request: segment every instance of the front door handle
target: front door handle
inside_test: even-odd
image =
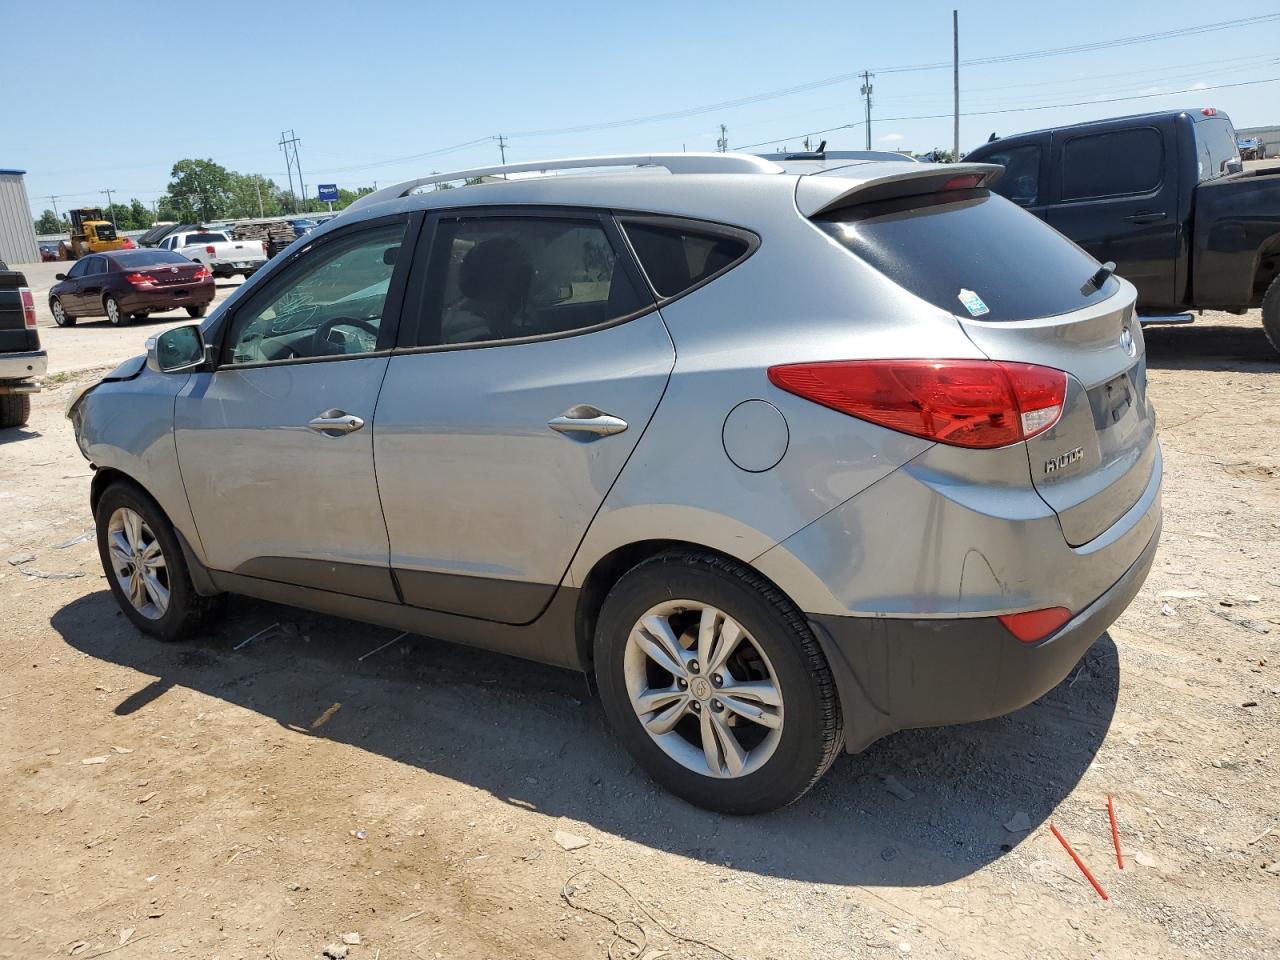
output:
[[[550,429],[576,440],[587,441],[620,433],[626,430],[628,426],[626,420],[607,414],[592,405],[579,405],[566,410],[563,414],[548,421]]]
[[[348,414],[338,409],[330,409],[307,423],[309,428],[326,436],[337,437],[353,432],[362,428],[365,422],[362,418]]]
[[[1144,224],[1157,222],[1167,219],[1167,213],[1162,211],[1141,210],[1131,215],[1124,217],[1124,221],[1139,224]]]

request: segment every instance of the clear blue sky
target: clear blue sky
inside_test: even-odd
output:
[[[58,207],[104,202],[97,190],[114,187],[115,199],[152,201],[164,191],[175,160],[208,157],[236,171],[261,173],[285,184],[281,130],[296,130],[309,196],[319,181],[354,187],[498,161],[497,133],[509,136],[508,161],[599,153],[713,149],[723,122],[733,147],[764,141],[799,148],[804,133],[862,119],[858,79],[687,116],[575,133],[542,132],[671,113],[804,85],[868,68],[874,70],[873,146],[922,150],[951,144],[951,119],[898,119],[951,111],[951,69],[889,72],[895,66],[950,62],[952,6],[960,7],[961,61],[1127,37],[1280,11],[1270,3],[1234,7],[1181,0],[1146,3],[943,2],[759,4],[654,0],[630,4],[560,2],[441,5],[416,2],[262,2],[251,4],[97,3],[6,0],[0,7],[0,83],[9,123],[0,144],[0,167],[24,168],[34,211],[50,206],[46,194],[63,195]],[[989,134],[1168,107],[1211,104],[1227,111],[1238,126],[1280,123],[1280,83],[1236,86],[1112,103],[1097,100],[1280,77],[1280,19],[1252,26],[1068,55],[961,68],[962,113],[1083,101],[1080,106],[961,118],[962,151],[984,142]],[[826,134],[830,147],[862,148],[862,127]],[[476,140],[449,153],[387,162]]]

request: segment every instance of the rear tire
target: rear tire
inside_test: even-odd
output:
[[[62,327],[75,326],[76,322],[76,318],[66,313],[60,302],[57,298],[52,298],[50,304],[51,312],[57,326]]]
[[[129,324],[129,315],[123,312],[115,298],[111,296],[104,297],[104,310],[108,320],[114,326],[122,326]]]
[[[1264,296],[1262,307],[1262,319],[1264,332],[1274,350],[1280,353],[1280,274],[1271,283]]]
[[[201,318],[205,316],[207,311],[207,306],[190,306],[185,308],[189,317],[194,318]]]
[[[9,394],[0,396],[0,429],[5,429],[19,427],[27,423],[30,411],[30,394]]]
[[[107,488],[98,501],[95,517],[99,552],[106,578],[121,610],[139,630],[166,642],[184,639],[193,635],[213,620],[221,607],[221,596],[205,597],[198,594],[193,586],[183,552],[171,525],[157,504],[137,486],[128,482],[116,482]],[[160,562],[151,566],[157,556]]]
[[[661,554],[634,567],[611,589],[601,611],[594,640],[595,670],[604,708],[617,735],[640,765],[661,785],[696,806],[731,814],[754,814],[773,810],[797,800],[827,771],[844,742],[842,712],[830,669],[806,618],[775,586],[739,562],[693,551],[679,550]],[[663,653],[678,642],[681,674],[662,665],[676,662]]]

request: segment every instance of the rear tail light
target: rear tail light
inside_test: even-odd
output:
[[[266,255],[267,253],[267,244],[264,242],[260,242],[263,254]]]
[[[205,279],[211,276],[211,274],[208,268],[204,266],[199,266],[192,279],[199,280]]]
[[[1034,436],[1052,427],[1061,416],[1068,378],[1063,371],[1030,364],[982,360],[896,360],[838,361],[774,366],[767,371],[773,385],[823,406],[900,432],[959,447],[986,449],[1008,445]]]
[[[216,252],[215,247],[211,245],[205,247],[207,253],[213,256]]]
[[[1022,643],[1033,643],[1043,639],[1056,632],[1073,617],[1068,608],[1054,607],[1014,614],[999,616],[999,621]]]
[[[157,282],[154,276],[144,273],[136,272],[127,275],[125,280],[133,286],[152,285]]]
[[[20,297],[24,320],[24,324],[27,329],[36,329],[37,322],[32,291],[26,287],[22,287],[18,290]]]

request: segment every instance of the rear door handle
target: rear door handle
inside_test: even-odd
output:
[[[1147,210],[1141,210],[1123,218],[1127,222],[1142,224],[1158,222],[1167,219],[1167,213]]]
[[[620,433],[626,430],[628,425],[625,420],[605,413],[592,405],[579,405],[566,410],[563,414],[548,421],[550,429],[576,440],[587,441]]]
[[[315,431],[331,437],[338,437],[361,429],[365,422],[362,418],[348,414],[338,409],[332,409],[309,421],[308,427]]]

